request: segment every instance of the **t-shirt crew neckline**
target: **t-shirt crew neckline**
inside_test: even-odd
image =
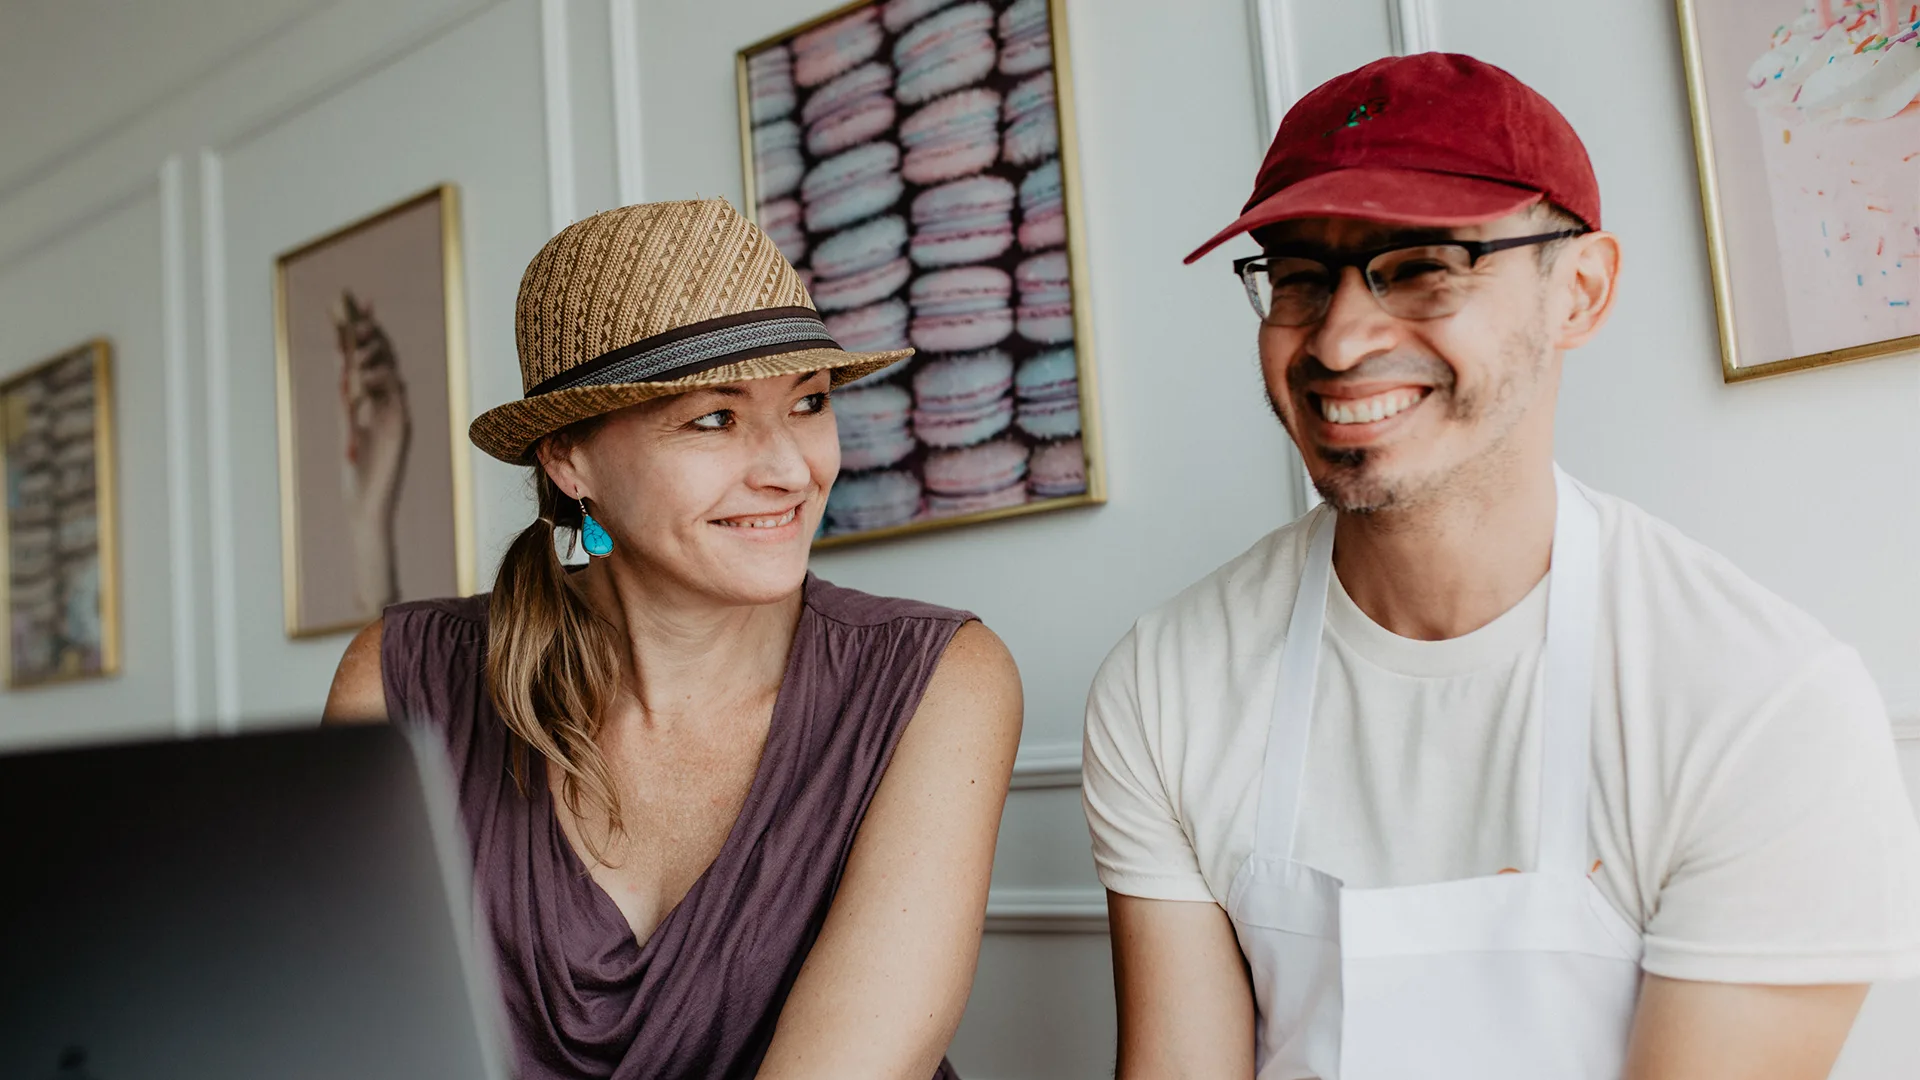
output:
[[[1545,639],[1550,575],[1544,575],[1520,601],[1486,625],[1458,637],[1436,641],[1405,638],[1379,625],[1352,600],[1336,572],[1330,578],[1326,624],[1329,631],[1357,657],[1391,673],[1418,678],[1447,678],[1510,665],[1519,654],[1541,646]]]
[[[587,891],[591,907],[609,926],[623,933],[643,960],[651,954],[672,924],[695,906],[718,869],[745,841],[742,834],[774,786],[773,770],[788,758],[783,743],[796,724],[783,715],[789,710],[790,674],[803,637],[802,628],[813,612],[810,601],[814,577],[810,572],[804,582],[801,611],[769,720],[769,727],[749,790],[719,850],[678,901],[665,912],[645,938],[641,938],[611,895],[592,875],[584,854],[573,846],[558,815],[557,793],[542,758],[540,810],[547,822],[553,845],[558,849],[568,877]]]

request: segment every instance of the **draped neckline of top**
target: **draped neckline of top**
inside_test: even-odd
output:
[[[776,764],[787,759],[784,744],[797,724],[785,715],[790,709],[791,676],[804,636],[804,625],[815,616],[807,600],[815,579],[810,571],[803,585],[800,611],[769,721],[769,726],[749,789],[719,850],[686,891],[642,939],[612,896],[592,874],[584,854],[576,849],[561,821],[559,803],[547,768],[539,769],[539,805],[536,812],[545,819],[552,844],[559,853],[569,879],[585,890],[597,915],[611,927],[622,928],[644,964],[664,936],[663,932],[694,909],[717,869],[747,841],[742,834],[761,803],[771,796]]]

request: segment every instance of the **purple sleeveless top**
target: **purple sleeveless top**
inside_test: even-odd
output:
[[[484,689],[488,597],[401,603],[384,612],[382,667],[388,714],[397,721],[424,725],[444,738],[471,847],[477,913],[491,929],[521,1080],[598,1077],[638,1080],[749,1080],[758,1069],[791,986],[822,926],[863,816],[943,651],[969,614],[842,589],[808,575],[801,615],[760,762],[742,809],[717,858],[642,944],[615,904],[591,879],[561,829],[537,754],[524,796],[510,777],[510,734]],[[936,1077],[954,1080],[951,1066],[943,1061]]]

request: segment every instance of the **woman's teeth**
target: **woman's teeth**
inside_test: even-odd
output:
[[[1357,424],[1375,422],[1389,418],[1418,403],[1425,394],[1421,389],[1400,389],[1361,399],[1342,399],[1320,398],[1320,410],[1325,421],[1337,424]]]
[[[718,524],[729,527],[756,529],[778,528],[792,522],[797,516],[798,506],[780,515],[757,517],[740,517],[718,520]]]

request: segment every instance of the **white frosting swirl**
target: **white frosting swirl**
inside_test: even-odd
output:
[[[1909,0],[1897,0],[1888,6],[1899,20],[1883,32],[1878,4],[1872,0],[1832,0],[1833,25],[1822,28],[1818,3],[1810,1],[1801,16],[1775,30],[1771,47],[1747,69],[1748,101],[1757,109],[1787,115],[1798,113],[1811,122],[1888,119],[1920,99],[1920,14]]]

